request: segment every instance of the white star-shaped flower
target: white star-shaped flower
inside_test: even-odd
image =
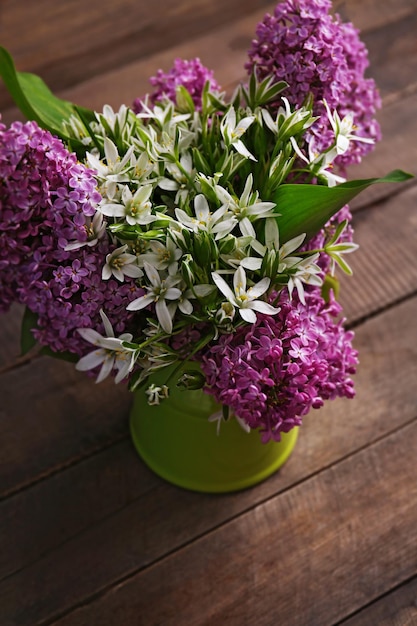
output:
[[[257,299],[268,290],[270,283],[270,279],[265,277],[252,287],[246,290],[246,273],[241,265],[234,274],[233,282],[234,292],[220,274],[213,272],[212,277],[214,282],[220,291],[225,295],[227,299],[234,307],[238,309],[242,318],[249,323],[255,323],[257,318],[255,311],[270,315],[278,313],[280,309],[276,308],[262,300]]]

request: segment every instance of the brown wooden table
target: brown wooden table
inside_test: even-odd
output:
[[[129,394],[111,381],[97,386],[69,364],[43,357],[29,361],[19,358],[18,339],[21,311],[17,306],[0,320],[1,447],[0,502],[0,625],[119,626],[153,625],[320,626],[339,624],[369,626],[417,624],[417,180],[402,186],[376,186],[354,205],[354,224],[360,249],[351,259],[355,276],[343,281],[341,299],[355,336],[361,362],[356,379],[357,397],[354,401],[336,401],[306,417],[296,449],[282,470],[257,488],[226,496],[200,495],[176,488],[155,477],[136,456],[128,435]],[[0,9],[0,43],[11,50],[20,70],[38,72],[57,94],[92,108],[129,103],[148,89],[147,79],[160,67],[168,70],[175,57],[198,57],[215,71],[217,80],[228,89],[243,76],[242,66],[256,23],[275,3],[258,0],[131,1],[83,0],[3,0]],[[336,3],[337,10],[361,29],[384,103],[379,117],[385,139],[351,176],[379,176],[397,167],[417,173],[417,0],[352,0]],[[0,108],[7,123],[18,117],[7,93],[0,87]]]

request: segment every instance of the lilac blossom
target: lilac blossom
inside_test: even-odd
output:
[[[135,284],[133,278],[125,277],[125,283],[119,286],[115,280],[101,281],[101,273],[107,257],[114,249],[102,227],[98,229],[88,246],[83,245],[91,237],[91,227],[101,196],[97,190],[93,171],[78,162],[76,155],[69,152],[59,140],[33,122],[14,122],[9,129],[0,123],[0,310],[6,311],[13,301],[25,304],[37,317],[37,328],[32,332],[40,344],[48,346],[54,351],[70,351],[83,356],[89,348],[76,329],[84,327],[102,329],[100,310],[103,306],[117,332],[123,333],[132,316],[125,311],[126,304],[144,293]],[[81,241],[81,248],[74,245],[76,241]]]
[[[206,348],[200,358],[202,370],[206,377],[205,391],[215,397],[216,401],[231,408],[234,414],[252,428],[260,430],[263,441],[280,440],[281,434],[302,423],[302,418],[313,408],[321,407],[325,399],[333,399],[339,396],[354,397],[354,390],[351,375],[355,373],[357,362],[357,353],[352,346],[353,333],[344,329],[342,320],[336,320],[342,309],[333,299],[327,304],[316,287],[305,294],[306,304],[302,304],[295,293],[291,301],[286,290],[281,291],[276,304],[281,308],[276,316],[258,315],[255,323],[239,327],[234,334],[222,335],[218,341]]]
[[[148,95],[152,105],[167,98],[175,102],[176,98],[176,88],[181,85],[188,90],[197,109],[201,110],[201,99],[204,86],[208,80],[212,90],[219,91],[220,88],[213,76],[213,72],[204,66],[201,62],[199,58],[188,60],[177,58],[174,63],[173,67],[166,73],[160,68],[156,75],[148,80],[155,89]],[[135,113],[140,113],[142,109],[141,98],[137,98],[134,102],[132,107]]]
[[[252,42],[246,67],[250,73],[255,66],[260,80],[272,74],[278,81],[284,80],[289,84],[284,93],[292,105],[301,105],[310,92],[314,98],[313,113],[321,118],[311,127],[313,150],[320,151],[331,144],[333,135],[322,100],[326,100],[331,109],[336,109],[341,117],[353,114],[357,136],[376,140],[380,140],[380,129],[375,117],[376,109],[380,107],[380,100],[374,81],[365,77],[365,71],[369,64],[367,49],[359,37],[358,30],[350,23],[342,23],[339,16],[332,17],[329,13],[331,6],[330,0],[289,0],[277,4],[273,15],[267,14],[257,27],[256,37]],[[362,156],[371,150],[372,146],[365,143],[356,143],[351,145],[346,153],[337,157],[335,163],[343,168],[351,163],[360,162]]]

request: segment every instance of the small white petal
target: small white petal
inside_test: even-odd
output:
[[[112,272],[110,266],[107,264],[103,267],[102,272],[102,279],[104,280],[108,280],[112,276]]]
[[[193,306],[190,300],[183,300],[178,303],[178,307],[183,314],[189,315],[191,314],[193,310]]]
[[[154,301],[154,297],[150,294],[147,294],[147,295],[139,297],[131,302],[130,303],[126,308],[127,310],[132,311],[140,310],[147,307],[149,305]]]
[[[266,277],[265,277],[255,285],[249,289],[248,288],[247,295],[251,298],[249,299],[253,299],[257,298],[266,292],[269,287],[270,283],[270,279]]]
[[[239,227],[243,236],[252,238],[252,239],[256,240],[256,233],[252,224],[248,218],[244,217],[239,223]]]
[[[178,189],[179,187],[178,183],[177,182],[167,178],[162,178],[158,183],[158,187],[164,190],[170,191],[174,191]]]
[[[234,275],[233,282],[235,294],[238,295],[238,294],[246,291],[246,275],[244,270],[242,266],[239,266]]]
[[[163,329],[167,334],[171,334],[173,326],[172,325],[172,320],[166,303],[163,299],[156,302],[155,308],[158,320],[160,324]]]
[[[100,314],[104,327],[107,337],[114,337],[114,332],[111,324],[109,319],[102,309],[100,309]]]
[[[270,315],[274,315],[278,313],[280,310],[279,308],[276,308],[269,304],[263,301],[257,300],[252,302],[248,303],[248,308],[252,309],[259,312]]]
[[[124,272],[119,269],[113,267],[112,269],[112,273],[115,278],[121,282],[124,282]]]
[[[103,381],[111,372],[113,368],[114,362],[114,356],[110,355],[108,355],[104,361],[102,367],[96,380],[96,383],[99,383]]]
[[[225,295],[228,300],[235,304],[236,303],[234,294],[227,283],[226,282],[220,275],[215,272],[212,272],[212,277],[214,282],[219,290]]]
[[[103,349],[99,349],[88,354],[81,358],[76,364],[76,369],[80,371],[85,371],[93,369],[102,363],[105,359],[107,355]]]
[[[78,328],[80,329],[76,329],[83,339],[94,345],[100,345],[100,343],[103,338],[98,332],[93,329],[87,328]]]
[[[254,161],[258,161],[257,160],[249,151],[240,139],[232,144],[238,153],[247,158]]]
[[[168,289],[165,294],[165,298],[169,300],[175,300],[181,297],[182,293],[180,289],[174,287]]]
[[[123,267],[123,273],[127,276],[134,278],[138,278],[144,275],[141,269],[137,266],[133,264],[128,264]]]
[[[154,287],[159,287],[161,284],[161,280],[158,271],[151,265],[147,262],[145,260],[144,264],[144,268],[147,276],[149,280]]]
[[[260,269],[262,265],[262,260],[261,258],[251,257],[245,257],[240,263],[240,265],[246,269],[250,270],[255,271]]]
[[[241,308],[240,307],[239,312],[242,318],[243,319],[247,322],[252,324],[256,322],[257,318],[256,317],[256,313],[252,310],[248,308]]]

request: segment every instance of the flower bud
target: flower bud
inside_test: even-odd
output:
[[[205,382],[205,377],[202,373],[197,370],[191,370],[186,372],[178,379],[177,383],[177,387],[188,390],[195,390],[200,389],[204,386]]]
[[[194,257],[200,267],[204,268],[209,266],[212,260],[217,257],[217,249],[215,243],[213,239],[209,234],[204,231],[199,231],[201,232],[196,233],[194,239],[194,244],[193,248],[194,252]]]
[[[218,245],[220,254],[229,254],[235,250],[236,248],[236,237],[230,234],[220,240]]]
[[[188,288],[190,288],[194,285],[195,281],[194,265],[195,265],[191,255],[187,253],[181,260],[181,274]]]

